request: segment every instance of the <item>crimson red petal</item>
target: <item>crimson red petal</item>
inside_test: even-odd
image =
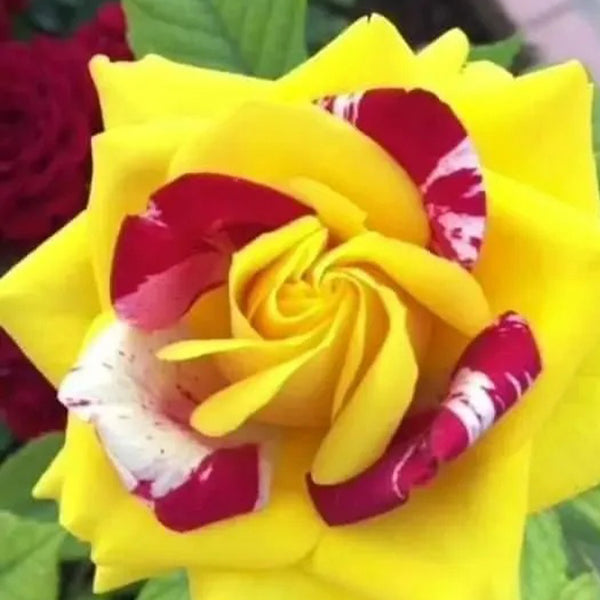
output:
[[[412,489],[430,482],[442,464],[456,458],[471,446],[521,398],[541,372],[541,358],[531,330],[524,319],[510,311],[480,334],[468,347],[459,361],[451,382],[446,398],[437,411],[420,420],[418,428],[403,425],[385,453],[376,463],[353,479],[336,485],[325,486],[317,484],[308,476],[309,492],[319,512],[327,523],[332,526],[352,523],[387,512],[405,503]]]
[[[418,89],[409,91],[393,88],[381,88],[359,93],[329,97],[319,100],[318,104],[327,111],[348,121],[384,148],[406,171],[421,191],[430,226],[432,251],[469,269],[473,267],[478,258],[484,236],[487,211],[485,191],[478,157],[465,129],[451,108],[430,92]]]
[[[259,450],[256,445],[248,444],[232,448],[224,448],[217,450],[207,457],[183,485],[154,501],[154,510],[159,521],[169,529],[182,532],[189,531],[222,520],[249,513],[255,509],[260,495]]]
[[[154,195],[146,214],[126,218],[120,233],[113,263],[112,282],[112,300],[119,317],[140,328],[154,330],[170,326],[183,316],[193,302],[203,293],[225,282],[233,253],[263,233],[276,229],[304,215],[311,214],[311,210],[291,197],[265,186],[246,180],[218,174],[203,173],[186,175],[165,186]]]

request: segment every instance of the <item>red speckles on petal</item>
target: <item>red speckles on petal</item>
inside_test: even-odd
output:
[[[432,251],[471,269],[477,261],[485,232],[486,210],[486,197],[478,157],[465,129],[451,109],[432,93],[421,90],[390,89],[371,89],[365,92],[325,98],[317,103],[327,111],[348,121],[383,147],[407,172],[422,192],[424,205],[430,223]]]
[[[416,423],[403,424],[384,455],[373,465],[355,478],[337,485],[325,486],[315,484],[309,477],[308,481],[309,491],[318,510],[326,522],[331,525],[348,524],[384,513],[405,503],[414,487],[427,484],[436,474],[441,464],[455,458],[473,444],[504,414],[509,410],[530,387],[541,371],[541,358],[531,330],[525,320],[517,314],[509,312],[480,334],[468,347],[459,361],[451,382],[446,398],[437,411],[427,415]]]
[[[93,424],[99,440],[125,487],[133,494],[151,506],[157,517],[166,527],[178,531],[188,531],[216,521],[259,510],[267,502],[270,485],[270,464],[265,430],[248,426],[232,435],[217,439],[207,439],[190,428],[188,421],[193,407],[210,392],[199,378],[193,365],[176,365],[159,361],[154,354],[159,348],[180,338],[183,332],[171,330],[148,334],[118,322],[108,328],[92,343],[60,386],[59,400],[83,421]]]
[[[158,191],[154,196],[146,214],[127,218],[121,229],[113,263],[112,282],[112,299],[119,317],[138,327],[148,330],[161,329],[174,324],[200,295],[225,281],[233,253],[261,234],[277,228],[295,219],[311,213],[310,209],[288,196],[268,187],[245,180],[223,175],[203,173],[184,176]]]

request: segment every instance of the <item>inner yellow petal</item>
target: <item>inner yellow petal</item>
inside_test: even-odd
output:
[[[282,186],[284,190],[304,204],[313,208],[317,213],[322,223],[334,237],[340,240],[345,240],[364,231],[364,225],[367,217],[366,213],[350,200],[331,188],[312,179],[299,177],[291,180]]]
[[[488,303],[480,286],[473,276],[458,265],[435,255],[423,248],[397,240],[391,240],[375,233],[366,233],[353,239],[329,252],[314,269],[314,277],[318,280],[324,272],[336,265],[367,263],[378,269],[394,281],[397,286],[435,314],[463,333],[472,336],[476,334],[488,324],[491,318]]]
[[[353,276],[375,291],[384,307],[388,321],[388,329],[377,354],[352,396],[338,416],[323,441],[315,458],[311,472],[315,481],[322,484],[332,484],[351,478],[369,466],[379,458],[389,443],[412,399],[418,374],[418,368],[408,330],[406,308],[389,288],[378,284],[366,274],[355,270]]]
[[[192,425],[202,433],[211,436],[222,436],[234,430],[260,410],[256,418],[272,424],[316,427],[327,423],[330,415],[332,392],[341,358],[341,349],[346,337],[345,331],[356,306],[355,297],[347,295],[340,302],[334,319],[320,342],[305,352],[286,362],[282,362],[266,370],[260,371],[225,388],[210,397],[195,410],[192,416]]]
[[[231,311],[231,324],[233,336],[242,338],[246,337],[261,338],[260,334],[249,321],[244,311],[247,291],[249,285],[255,277],[259,273],[267,266],[295,247],[303,240],[324,230],[318,219],[311,217],[303,217],[273,232],[263,235],[234,255],[229,274],[229,307]]]
[[[326,304],[321,293],[304,282],[302,278],[305,273],[325,249],[328,239],[327,230],[321,230],[303,240],[260,273],[254,280],[247,295],[245,313],[259,333],[268,338],[281,338],[290,335],[297,335],[311,329],[322,319]],[[284,315],[280,308],[280,294],[289,295],[294,288],[297,295],[299,286],[304,292],[304,298],[312,295],[312,305],[316,310],[305,310],[296,315]]]

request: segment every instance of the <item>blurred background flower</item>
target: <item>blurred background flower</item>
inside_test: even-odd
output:
[[[11,17],[16,13],[25,9],[27,0],[0,0],[0,40],[4,40],[10,36],[11,28]]]
[[[25,441],[51,431],[63,429],[65,422],[66,414],[61,404],[57,402],[55,390],[24,356],[18,347],[4,331],[0,329],[0,418],[20,441]]]
[[[77,26],[72,36],[64,38],[41,31],[30,36],[20,34],[17,27],[13,33],[28,40],[9,39],[9,15],[25,9],[25,0],[0,0],[0,104],[0,238],[5,266],[17,260],[69,221],[84,208],[88,196],[91,170],[90,138],[103,128],[98,100],[88,69],[88,61],[96,54],[104,54],[115,60],[131,60],[133,56],[126,39],[126,21],[120,2],[110,2],[103,5],[93,19]],[[24,440],[64,426],[64,415],[53,390],[5,334],[0,331],[0,420],[5,422],[18,438]]]

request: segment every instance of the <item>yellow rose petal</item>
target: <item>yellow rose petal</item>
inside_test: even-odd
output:
[[[317,54],[282,78],[277,83],[277,94],[284,98],[293,100],[302,99],[311,101],[325,95],[352,92],[377,87],[396,87],[409,85],[415,66],[415,55],[391,22],[377,14],[358,20],[333,41]]]
[[[173,160],[170,171],[171,179],[191,171],[205,171],[223,173],[278,187],[299,177],[312,179],[331,188],[350,200],[367,215],[366,225],[387,235],[424,245],[429,239],[429,228],[418,190],[403,169],[374,141],[356,131],[353,126],[315,106],[288,106],[276,103],[254,102],[245,105],[205,134],[198,136],[184,144]]]
[[[125,489],[91,427],[71,418],[67,435],[63,490],[60,514],[61,522],[79,537],[92,543],[94,560],[97,564],[126,566],[134,570],[164,571],[182,566],[224,568],[273,568],[293,564],[308,554],[314,546],[322,526],[307,498],[304,479],[318,440],[310,434],[290,432],[280,443],[269,506],[261,511],[183,534],[168,530],[157,521],[151,509]],[[260,553],[256,553],[256,539],[263,540]],[[278,536],[272,536],[271,531],[279,531]]]
[[[363,285],[352,276],[352,268],[330,274],[332,279],[342,278],[355,287],[359,299],[350,337],[340,371],[332,405],[332,421],[337,416],[347,400],[360,381],[365,372],[375,357],[388,326],[386,314],[381,302],[376,293],[371,287]]]
[[[418,370],[407,326],[407,311],[393,292],[384,286],[378,285],[370,276],[353,270],[352,276],[375,292],[383,305],[388,321],[388,328],[373,361],[346,405],[340,412],[325,437],[315,458],[311,471],[312,478],[319,484],[332,484],[351,478],[372,464],[385,450],[398,426],[412,398],[418,374]]]
[[[247,337],[258,338],[262,337],[250,323],[244,313],[244,300],[248,285],[258,273],[268,265],[293,248],[303,240],[324,230],[317,218],[311,217],[303,217],[278,230],[261,236],[257,241],[246,246],[242,251],[235,254],[233,260],[229,275],[229,306],[231,313],[231,327],[233,336],[242,338]]]
[[[0,323],[15,340],[23,351],[50,382],[57,386],[75,361],[87,330],[100,310],[90,258],[88,226],[88,217],[85,212],[13,268],[0,282]]]
[[[346,527],[327,528],[313,557],[312,570],[320,577],[346,588],[349,593],[361,594],[370,600],[389,600],[395,598],[418,600],[512,600],[519,597],[519,565],[527,497],[528,469],[530,447],[526,445],[520,452],[506,455],[501,449],[495,457],[484,458],[472,452],[445,468],[433,483],[415,493],[406,505],[385,516]]]
[[[438,83],[452,76],[456,76],[462,68],[468,57],[470,46],[468,38],[464,32],[459,29],[452,29],[441,36],[419,52],[416,59],[418,72],[420,77],[426,76],[428,81]]]
[[[243,571],[195,572],[190,573],[190,590],[194,600],[282,600],[284,593],[286,600],[367,600],[361,596],[352,595],[345,589],[326,582],[306,573],[299,567],[274,571],[241,572]]]
[[[106,129],[184,117],[211,117],[247,100],[261,98],[271,93],[274,84],[269,81],[176,63],[155,55],[149,55],[138,61],[111,63],[106,57],[100,56],[91,61],[91,72],[101,100],[103,119]]]
[[[600,470],[596,458],[600,444],[597,433],[600,426],[600,346],[597,346],[586,358],[547,422],[534,439],[533,443],[530,490],[530,512],[536,512],[572,497],[596,485],[600,479]]]
[[[341,300],[336,315],[320,341],[307,351],[288,361],[258,372],[223,389],[210,397],[197,408],[192,416],[192,425],[202,433],[209,436],[222,436],[232,431],[260,410],[256,416],[258,420],[272,424],[311,427],[317,427],[328,423],[333,392],[342,356],[341,350],[346,338],[348,325],[356,306],[355,298],[348,296]]]
[[[490,198],[489,232],[476,273],[495,313],[514,310],[524,315],[532,326],[542,357],[543,371],[536,383],[520,404],[499,423],[482,443],[501,446],[507,452],[532,437],[551,415],[584,357],[588,355],[597,343],[600,333],[600,222],[561,202],[492,172],[485,172]]]
[[[599,199],[596,171],[591,142],[591,124],[592,88],[584,68],[578,63],[573,62],[540,71],[514,79],[509,85],[484,85],[463,87],[457,86],[449,101],[465,125],[479,152],[484,166],[522,182],[591,214],[598,215]]]
[[[97,565],[94,576],[93,588],[95,594],[103,594],[146,579],[150,579],[162,575],[162,571],[151,570],[144,568],[137,569],[129,567]]]
[[[480,286],[472,276],[457,264],[441,258],[422,248],[396,240],[392,240],[375,233],[366,233],[339,246],[326,255],[315,268],[314,275],[317,280],[328,269],[341,265],[366,263],[374,266],[392,279],[400,289],[410,295],[433,313],[467,335],[474,336],[489,323],[491,318],[486,298]]]
[[[92,253],[98,288],[104,309],[110,308],[110,276],[114,250],[122,222],[127,215],[140,213],[146,210],[152,193],[167,183],[168,166],[174,153],[185,137],[205,128],[202,122],[165,122],[134,127],[122,127],[102,134],[93,139],[94,173],[88,211],[89,215],[89,242],[92,247]]]
[[[341,240],[345,240],[364,231],[364,226],[367,216],[366,212],[355,205],[352,200],[345,197],[333,189],[309,178],[295,178],[284,184],[283,189],[301,202],[313,208],[317,213],[325,228],[335,237]]]

